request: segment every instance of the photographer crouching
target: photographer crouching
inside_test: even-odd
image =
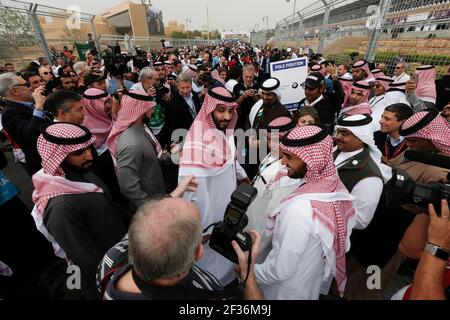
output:
[[[201,259],[203,254],[202,229],[198,208],[190,202],[177,198],[165,198],[158,200],[153,200],[142,205],[132,220],[127,237],[107,252],[100,265],[97,274],[97,283],[103,299],[110,300],[171,300],[222,299],[233,298],[241,292],[237,289],[233,291],[224,290],[218,280],[210,273],[196,266],[195,262]],[[257,232],[250,232],[252,238],[251,259],[250,268],[248,264],[248,252],[243,252],[234,240],[232,245],[237,254],[239,263],[237,270],[239,278],[244,281],[243,298],[249,300],[264,299],[256,283],[253,267],[258,254],[260,238]]]

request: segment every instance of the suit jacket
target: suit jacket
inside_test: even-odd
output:
[[[271,62],[271,58],[264,57],[262,61],[261,66],[262,69],[265,74],[269,74],[270,72],[269,66],[267,66],[267,64],[269,59],[269,63]],[[267,70],[266,68],[267,67]]]
[[[332,132],[334,127],[334,123],[335,117],[338,111],[338,110],[337,106],[330,101],[326,95],[324,95],[324,99],[323,99],[318,102],[313,106],[317,111],[320,119],[320,123],[327,126],[329,129],[331,134]],[[306,97],[305,99],[304,97],[298,104],[297,110],[305,106]]]
[[[178,93],[174,93],[173,98],[168,106],[166,110],[166,121],[161,138],[162,143],[169,147],[172,141],[171,136],[173,131],[177,129],[184,129],[189,130],[194,120],[191,114],[189,105],[181,95],[177,92]],[[193,100],[197,115],[201,107],[201,103],[196,93],[192,91]]]
[[[143,124],[133,124],[120,135],[117,144],[117,152],[116,156],[117,162],[117,176],[121,193],[137,207],[144,201],[157,195],[165,195],[165,186],[161,168],[154,143],[150,137],[146,132]]]
[[[52,118],[41,118],[33,115],[33,108],[15,101],[5,100],[5,108],[2,114],[2,124],[5,130],[20,147],[25,154],[26,166],[27,172],[32,175],[41,169],[41,158],[37,150],[37,139],[40,134],[40,128],[44,125],[52,122]]]

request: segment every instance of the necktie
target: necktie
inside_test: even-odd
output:
[[[194,105],[192,97],[188,97],[190,98],[186,98],[186,101],[189,106],[189,110],[191,114],[193,119],[195,119],[196,115],[195,105]]]

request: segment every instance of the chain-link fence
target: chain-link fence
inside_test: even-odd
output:
[[[450,0],[339,0],[335,1],[323,0],[315,3],[285,18],[277,23],[275,35],[275,46],[283,48],[290,47],[305,49],[323,53],[326,57],[340,63],[350,63],[356,59],[363,58],[378,63],[386,63],[391,74],[397,61],[407,61],[411,72],[418,64],[430,64],[435,65],[438,74],[445,74],[450,64]]]
[[[5,62],[10,62],[17,66],[23,66],[29,62],[36,59],[37,57],[45,55],[38,36],[37,35],[33,24],[34,20],[32,13],[34,8],[33,4],[19,1],[0,0],[0,65],[4,65]]]
[[[101,50],[106,49],[107,46],[119,44],[122,51],[133,52],[138,47],[142,50],[146,51],[153,50],[158,50],[162,47],[161,40],[163,39],[170,44],[171,47],[175,48],[179,48],[197,46],[205,46],[220,42],[220,40],[211,40],[193,39],[171,38],[167,38],[162,36],[144,37],[135,37],[116,35],[100,35],[98,41]]]
[[[7,62],[13,63],[19,69],[24,68],[28,63],[40,57],[45,57],[50,60],[59,57],[64,57],[65,52],[67,57],[73,55],[78,56],[79,54],[75,44],[87,44],[87,33],[93,34],[95,39],[95,31],[93,23],[93,15],[82,13],[75,7],[71,8],[63,9],[37,4],[19,1],[7,0],[0,0],[0,64]]]
[[[31,62],[41,56],[51,60],[61,57],[65,59],[74,56],[83,58],[83,54],[89,47],[88,36],[90,32],[99,52],[109,45],[119,44],[122,50],[128,52],[134,52],[136,46],[146,51],[153,49],[158,49],[162,48],[161,39],[168,40],[173,47],[204,46],[218,42],[221,40],[181,39],[173,39],[162,36],[144,37],[133,37],[117,35],[97,34],[94,15],[80,12],[78,6],[70,6],[64,9],[27,2],[12,0],[0,0],[0,65],[4,65],[6,62],[13,63],[17,69],[22,69]]]
[[[264,47],[268,44],[270,43],[273,38],[274,34],[274,30],[262,30],[255,32],[251,32],[250,37],[250,42],[253,46]]]

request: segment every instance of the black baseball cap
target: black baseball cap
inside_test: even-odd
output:
[[[317,88],[321,85],[325,83],[325,79],[322,73],[318,72],[311,72],[307,77],[305,81],[302,85],[303,86],[307,86],[310,88]]]

